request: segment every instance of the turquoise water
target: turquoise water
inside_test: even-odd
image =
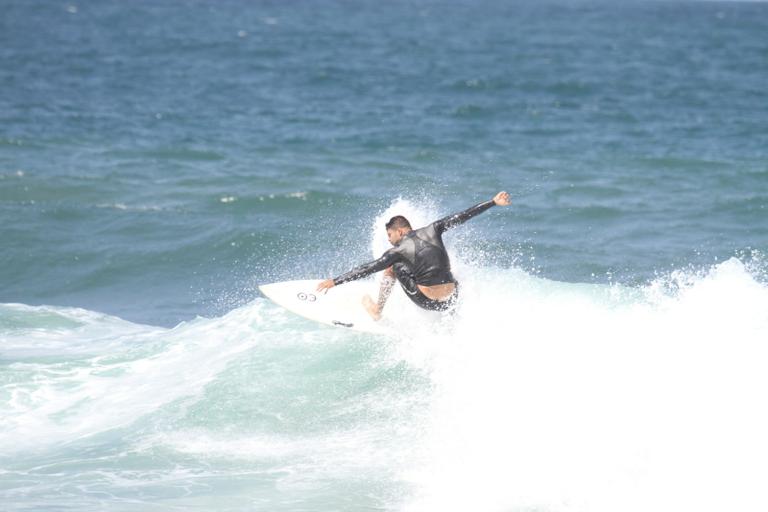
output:
[[[0,19],[0,501],[7,510],[498,510],[595,511],[765,509],[766,418],[761,408],[768,327],[768,88],[768,4],[731,2],[240,2],[6,2]],[[259,296],[257,284],[287,279],[331,277],[381,252],[383,220],[402,212],[419,224],[487,199],[502,188],[512,194],[513,206],[490,211],[446,237],[463,295],[458,315],[439,327],[407,325],[401,337],[374,337],[323,327],[292,316]],[[397,317],[407,305],[394,301],[388,313]]]

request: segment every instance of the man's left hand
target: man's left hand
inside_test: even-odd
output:
[[[511,204],[510,195],[505,191],[500,191],[493,199],[494,203],[499,206],[507,206]]]

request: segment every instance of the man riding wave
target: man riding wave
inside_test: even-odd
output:
[[[375,304],[369,296],[364,297],[363,304],[374,319],[378,320],[393,287],[395,279],[399,281],[407,296],[416,304],[425,309],[439,311],[449,310],[455,303],[458,297],[458,284],[451,272],[449,257],[442,241],[442,234],[447,230],[456,226],[496,205],[505,206],[511,204],[508,192],[501,191],[493,199],[476,205],[466,210],[438,220],[424,227],[414,230],[404,216],[394,216],[386,224],[387,236],[393,247],[385,252],[380,258],[356,267],[350,271],[335,278],[322,281],[316,290],[324,292],[337,285],[366,277],[376,272],[384,270],[378,301]]]

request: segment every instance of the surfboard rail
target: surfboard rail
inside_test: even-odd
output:
[[[362,297],[371,292],[370,283],[358,281],[331,288],[326,293],[316,292],[320,279],[287,281],[265,284],[258,286],[261,293],[278,305],[302,317],[334,327],[344,328],[356,331],[377,334],[388,334],[392,332],[384,320],[376,321],[369,315],[362,304]]]

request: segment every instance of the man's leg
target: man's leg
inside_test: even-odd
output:
[[[392,291],[395,281],[394,273],[392,267],[390,267],[385,270],[380,286],[378,300],[375,304],[369,295],[365,295],[362,300],[364,306],[373,319],[378,321],[381,317],[381,313]]]

